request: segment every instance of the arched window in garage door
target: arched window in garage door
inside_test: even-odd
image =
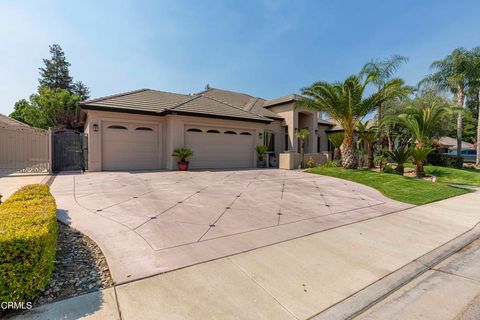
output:
[[[202,132],[202,130],[197,128],[191,128],[186,130],[188,131],[186,132]]]
[[[138,127],[134,130],[143,131],[153,131],[153,129],[148,127]]]
[[[248,132],[241,132],[240,135],[247,135],[251,136],[252,134]]]
[[[227,134],[236,135],[236,132],[232,131],[225,131],[224,134]]]
[[[127,127],[120,125],[111,125],[107,127],[110,129],[116,129],[127,130]]]
[[[217,130],[209,129],[211,130],[207,130],[207,134],[208,133],[220,134],[221,133]]]

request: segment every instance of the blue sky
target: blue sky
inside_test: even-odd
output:
[[[410,57],[410,62],[397,74],[413,85],[427,73],[431,62],[446,55],[454,48],[462,46],[469,48],[480,45],[480,1],[460,1],[407,0],[401,1],[279,1],[207,1],[18,1],[0,0],[0,113],[8,114],[12,111],[14,102],[33,93],[38,85],[38,67],[42,66],[42,59],[49,56],[48,45],[54,43],[61,44],[70,63],[72,76],[88,85],[93,97],[112,94],[144,87],[174,92],[189,93],[202,90],[207,83],[214,87],[239,91],[266,98],[272,98],[295,92],[317,80],[336,81],[356,72],[370,59],[387,57],[393,54],[400,54]]]

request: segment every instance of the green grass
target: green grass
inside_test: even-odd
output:
[[[433,175],[437,177],[437,182],[449,184],[455,184],[475,186],[480,186],[480,170],[476,169],[458,169],[450,168],[435,166],[425,166],[425,171],[427,175]]]
[[[440,182],[433,183],[428,181],[402,176],[395,174],[389,174],[360,169],[356,170],[352,170],[341,168],[327,168],[317,167],[306,171],[310,173],[335,177],[348,180],[369,186],[378,190],[386,196],[392,199],[411,204],[421,205],[470,192],[467,190],[448,186],[447,184]]]

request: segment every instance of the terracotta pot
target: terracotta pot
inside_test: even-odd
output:
[[[181,171],[186,171],[188,170],[189,162],[187,161],[183,162],[178,162],[178,169]]]

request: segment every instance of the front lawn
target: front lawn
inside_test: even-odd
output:
[[[318,174],[335,177],[348,180],[369,186],[378,190],[386,196],[395,200],[416,205],[421,205],[459,195],[469,192],[467,190],[448,186],[447,184],[437,181],[435,183],[423,180],[392,174],[381,173],[364,169],[351,170],[342,168],[326,168],[318,167],[307,170],[308,173]]]
[[[480,186],[480,170],[476,169],[458,169],[428,165],[424,167],[427,175],[433,175],[437,177],[437,182],[449,184],[469,185],[474,186]]]

